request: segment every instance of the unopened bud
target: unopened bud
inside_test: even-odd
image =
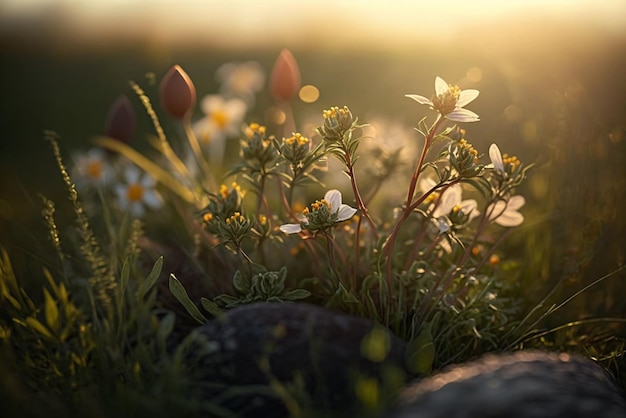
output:
[[[273,97],[278,100],[287,101],[294,97],[297,93],[301,84],[301,78],[298,64],[293,55],[288,49],[283,49],[276,60],[271,74],[270,83],[270,91]]]
[[[105,124],[105,136],[116,139],[127,144],[131,142],[135,134],[137,123],[137,119],[135,111],[130,101],[127,96],[121,94],[111,106],[108,113]]]
[[[171,116],[178,119],[184,119],[191,111],[196,102],[196,92],[194,84],[187,74],[179,65],[175,65],[170,69],[161,82],[160,86],[161,104],[165,111]]]

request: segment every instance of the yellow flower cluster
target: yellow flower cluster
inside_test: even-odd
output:
[[[505,167],[510,165],[513,169],[519,166],[521,163],[516,156],[508,156],[507,154],[503,154],[502,158],[503,164]]]
[[[466,139],[462,138],[459,142],[459,146],[460,145],[466,149],[470,154],[474,156],[474,162],[476,163],[478,160],[478,154],[477,150],[474,149],[473,145],[469,143]]]
[[[304,145],[310,142],[309,138],[303,136],[299,133],[293,133],[293,137],[285,138],[284,141],[287,145],[291,145],[295,143],[299,145]]]
[[[220,187],[220,195],[224,198],[228,197],[230,193],[229,192],[229,187],[223,184]],[[235,182],[231,183],[231,188],[235,190],[237,193],[241,193],[241,187]]]
[[[245,222],[245,217],[239,212],[235,212],[232,216],[226,219],[226,224],[231,224],[231,222],[236,222],[240,223],[240,224]]]
[[[329,109],[330,110],[325,110],[323,111],[323,115],[324,119],[327,119],[338,116],[344,116],[350,113],[349,109],[346,105],[342,108],[336,107],[338,106],[334,106]]]
[[[244,130],[245,136],[251,139],[255,132],[262,136],[265,135],[267,127],[256,123],[251,123],[251,124],[247,126]]]

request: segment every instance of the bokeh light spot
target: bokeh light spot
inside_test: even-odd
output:
[[[518,106],[511,104],[504,109],[504,115],[507,121],[513,123],[518,123],[522,120],[523,116],[523,112]]]
[[[306,85],[301,88],[299,92],[299,96],[302,101],[306,103],[313,103],[319,99],[320,93],[318,88],[312,85]]]
[[[266,120],[271,124],[282,125],[286,122],[286,115],[284,111],[278,107],[272,106],[266,110],[265,115]]]
[[[481,81],[483,76],[482,71],[480,68],[476,67],[472,67],[467,70],[466,75],[467,80],[475,83]]]

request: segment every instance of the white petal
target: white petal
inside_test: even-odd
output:
[[[514,211],[520,209],[525,203],[525,199],[523,196],[519,195],[515,195],[510,198],[507,205],[507,211],[510,210]]]
[[[469,221],[476,217],[481,213],[476,209],[478,205],[477,201],[473,199],[469,199],[461,202],[459,205],[463,213],[468,215],[469,217]]]
[[[441,195],[438,206],[433,213],[433,217],[438,217],[448,215],[455,206],[461,202],[461,198],[462,192],[460,187],[455,187],[453,186],[448,189]]]
[[[523,223],[524,219],[523,215],[518,212],[510,210],[506,210],[501,216],[497,218],[494,222],[502,226],[509,227],[517,226]]]
[[[130,212],[133,217],[142,217],[144,213],[144,209],[143,205],[139,202],[134,202],[136,203],[132,203],[129,207]]]
[[[247,110],[247,106],[245,102],[239,99],[235,98],[228,101],[225,105],[225,109],[226,113],[230,116],[231,120],[237,121],[238,122],[242,120]]]
[[[490,145],[489,152],[489,156],[492,163],[495,169],[500,172],[503,173],[505,172],[502,158],[501,153],[498,146],[495,143]]]
[[[125,177],[126,181],[130,184],[134,184],[138,182],[140,178],[141,172],[138,167],[134,166],[136,165],[128,164],[125,170]]]
[[[425,97],[420,95],[410,94],[406,94],[405,97],[407,97],[416,101],[421,104],[426,105],[433,106],[433,104],[431,100]]]
[[[348,205],[344,204],[342,204],[339,209],[337,213],[337,222],[340,222],[351,218],[357,211],[357,209],[353,208]]]
[[[209,115],[215,111],[224,108],[224,98],[219,95],[205,95],[201,101],[200,106],[203,113]]]
[[[279,227],[279,228],[283,233],[287,234],[291,234],[298,233],[302,231],[301,225],[299,224],[284,224]]]
[[[339,209],[342,203],[342,198],[341,194],[338,190],[334,189],[327,191],[324,197],[324,201],[325,200],[330,204],[331,212],[332,213],[336,213]]]
[[[480,120],[477,114],[473,112],[463,108],[459,108],[445,115],[447,119],[458,122],[475,122]]]
[[[479,91],[474,89],[467,89],[469,90],[465,90],[461,91],[459,97],[457,101],[457,107],[463,107],[465,106],[474,100],[479,96]]]
[[[490,220],[492,220],[502,215],[506,209],[506,202],[502,200],[498,200],[495,204],[491,204],[487,207],[486,212],[488,215]]]
[[[437,184],[432,178],[428,177],[421,180],[420,180],[419,184],[419,188],[422,193],[426,193],[427,192],[437,185]]]
[[[435,87],[436,95],[438,96],[445,93],[450,89],[448,83],[440,77],[437,76],[435,82]]]
[[[160,208],[162,204],[162,200],[161,200],[159,195],[153,190],[148,190],[144,192],[143,197],[143,201],[146,205],[152,209],[156,209]]]

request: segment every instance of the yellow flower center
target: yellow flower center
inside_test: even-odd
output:
[[[222,129],[226,128],[229,122],[229,117],[225,111],[219,110],[212,112],[211,117],[215,124],[221,129]]]
[[[291,145],[295,143],[299,145],[303,145],[307,144],[310,140],[299,133],[294,133],[292,137],[286,138],[285,137],[284,141],[287,145]]]
[[[460,96],[461,90],[458,86],[454,85],[449,85],[449,90],[439,95],[432,97],[433,106],[435,110],[439,111],[441,115],[445,115],[450,113],[456,109],[456,105],[458,100]]]
[[[213,215],[212,213],[208,212],[203,215],[203,220],[208,223],[212,221],[214,216]]]
[[[127,192],[127,198],[129,202],[139,202],[141,201],[144,194],[144,188],[139,184],[134,183],[136,184],[133,184],[129,185]]]
[[[103,163],[100,161],[91,161],[87,166],[85,170],[86,174],[90,177],[94,179],[97,179],[101,178],[103,171]]]

